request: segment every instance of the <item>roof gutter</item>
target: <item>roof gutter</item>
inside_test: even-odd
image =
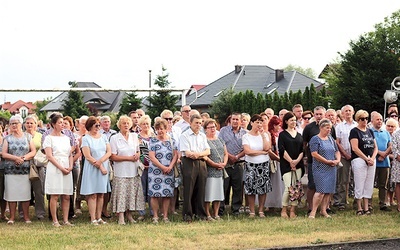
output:
[[[233,91],[240,77],[243,73],[245,68],[245,64],[244,66],[242,66],[240,73],[239,73],[234,82],[232,85],[232,88],[231,88]]]

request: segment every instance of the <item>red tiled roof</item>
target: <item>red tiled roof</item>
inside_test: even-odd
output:
[[[31,103],[33,102],[25,102],[21,100],[18,100],[18,101],[14,103],[6,102],[3,104],[2,105],[2,109],[4,110],[8,110],[11,114],[15,114],[16,112],[20,110],[20,108],[24,106],[28,108],[28,114],[32,114],[35,113],[34,110],[36,107],[37,106]]]

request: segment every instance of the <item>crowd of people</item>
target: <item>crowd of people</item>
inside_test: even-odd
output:
[[[40,121],[34,114],[23,118],[18,115],[12,116],[1,132],[0,196],[1,220],[12,226],[19,217],[26,223],[31,223],[29,206],[32,202],[37,220],[46,220],[46,198],[48,199],[47,214],[54,227],[75,226],[70,220],[82,215],[82,202],[86,201],[91,224],[95,226],[106,224],[108,219],[115,215],[120,225],[142,221],[149,215],[153,224],[170,222],[170,214],[178,215],[177,209],[182,202],[181,216],[188,224],[194,220],[218,221],[226,212],[235,216],[246,212],[250,218],[265,218],[265,211],[278,208],[283,219],[291,219],[297,217],[296,207],[305,202],[308,210],[308,218],[314,219],[319,211],[320,216],[330,218],[334,207],[341,211],[351,208],[348,197],[354,197],[355,215],[369,215],[373,212],[372,199],[374,185],[378,188],[379,210],[391,212],[390,206],[395,206],[400,213],[400,136],[397,104],[388,105],[388,119],[384,120],[381,113],[362,110],[355,111],[351,105],[345,105],[340,110],[326,109],[320,106],[304,111],[302,105],[296,103],[290,112],[284,108],[274,115],[274,110],[268,108],[260,114],[232,113],[222,125],[205,113],[201,114],[186,104],[176,113],[166,109],[154,121],[142,110],[133,111],[126,115],[120,116],[116,124],[119,131],[112,130],[110,116],[83,116],[76,120],[57,112],[49,116],[49,129],[39,128]],[[305,200],[300,196],[293,198],[292,190],[301,180],[306,189]],[[36,166],[39,178],[34,180],[29,179],[32,164]],[[63,218],[59,223],[59,209]]]

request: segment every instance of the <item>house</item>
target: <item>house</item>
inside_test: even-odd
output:
[[[280,69],[273,69],[267,66],[249,65],[236,65],[234,70],[225,75],[197,91],[197,99],[195,94],[192,90],[192,93],[186,97],[186,104],[190,104],[192,108],[199,110],[201,112],[207,112],[212,102],[226,89],[231,88],[236,92],[244,92],[247,90],[252,90],[256,96],[259,93],[264,94],[272,94],[276,92],[280,95],[291,91],[296,92],[299,90],[303,91],[312,84],[313,84],[316,89],[320,89],[324,84],[296,71],[285,72]],[[177,106],[182,106],[181,100],[177,102]]]
[[[34,109],[36,109],[36,105],[35,105],[31,102],[25,102],[21,100],[18,100],[18,101],[14,103],[6,102],[0,106],[2,111],[6,111],[8,110],[12,115],[19,114],[20,114],[22,118],[24,118],[29,115],[35,113]]]
[[[93,91],[84,91],[86,92],[81,92],[83,96],[83,102],[89,106],[91,110],[96,110],[100,114],[106,112],[110,112],[115,113],[119,112],[120,105],[125,95],[124,91],[97,92]],[[64,101],[68,96],[68,92],[63,92],[52,100],[40,110],[42,111],[46,111],[49,115],[53,112],[57,111],[61,112],[64,110],[63,107]],[[100,86],[93,82],[76,82],[76,88],[101,88]]]

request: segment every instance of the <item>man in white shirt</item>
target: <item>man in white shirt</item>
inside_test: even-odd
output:
[[[184,191],[183,192],[184,199],[182,212],[184,221],[191,222],[194,216],[204,220],[207,216],[204,208],[205,192],[205,188],[207,177],[207,169],[206,164],[203,158],[211,153],[205,134],[200,132],[202,121],[200,115],[194,114],[190,119],[190,126],[180,137],[180,150],[182,154],[182,171]]]
[[[357,126],[357,122],[353,121],[354,109],[351,105],[346,105],[341,108],[341,113],[343,118],[343,122],[339,123],[335,128],[336,132],[336,140],[339,150],[341,154],[341,162],[343,166],[337,168],[336,192],[333,197],[334,201],[334,206],[338,207],[339,210],[344,210],[346,207],[348,196],[351,168],[351,147],[349,139],[350,130]]]

